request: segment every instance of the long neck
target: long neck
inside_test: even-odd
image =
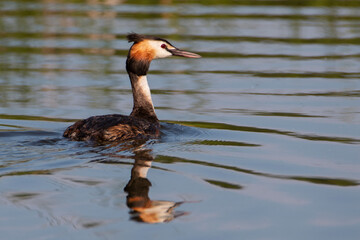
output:
[[[150,89],[147,80],[146,75],[138,76],[137,74],[130,72],[128,72],[130,79],[132,88],[133,96],[133,104],[134,102],[133,109],[131,115],[131,116],[139,118],[142,118],[153,121],[158,121],[154,108],[151,97]]]

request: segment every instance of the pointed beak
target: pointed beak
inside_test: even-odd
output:
[[[171,53],[173,54],[171,55],[184,57],[191,58],[201,58],[201,56],[197,54],[190,52],[178,49],[174,48],[176,49],[166,49]]]

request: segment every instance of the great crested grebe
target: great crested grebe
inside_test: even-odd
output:
[[[156,37],[132,33],[127,36],[128,42],[134,42],[129,51],[126,62],[126,69],[130,78],[133,96],[133,109],[130,116],[115,114],[95,116],[82,120],[78,121],[66,129],[63,136],[76,140],[111,141],[120,141],[133,139],[152,138],[160,137],[160,125],[153,106],[151,95],[146,76],[152,59],[165,58],[171,56],[179,56],[191,58],[200,58],[201,56],[197,54],[181,50],[173,46],[171,43],[164,39]]]

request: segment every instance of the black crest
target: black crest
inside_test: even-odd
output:
[[[142,41],[147,38],[146,37],[146,36],[139,34],[135,33],[131,33],[127,35],[128,42],[132,42],[137,43]]]
[[[138,43],[142,41],[147,39],[152,40],[156,40],[163,41],[169,44],[169,45],[173,46],[172,44],[165,39],[153,36],[147,35],[143,35],[135,33],[132,32],[127,35],[127,39],[129,43],[130,42]]]

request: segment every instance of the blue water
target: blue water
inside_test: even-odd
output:
[[[250,1],[188,1],[97,1],[1,1],[0,10],[0,223],[1,239],[115,239],[119,238],[154,239],[358,239],[360,235],[360,147],[360,64],[360,2],[356,1]],[[95,115],[114,113],[129,114],[132,108],[131,86],[124,66],[129,45],[124,37],[131,31],[163,37],[176,46],[202,55],[202,59],[169,58],[152,62],[148,78],[156,111],[162,127],[160,139],[100,145],[95,143],[71,141],[62,137],[63,131],[76,120]]]

